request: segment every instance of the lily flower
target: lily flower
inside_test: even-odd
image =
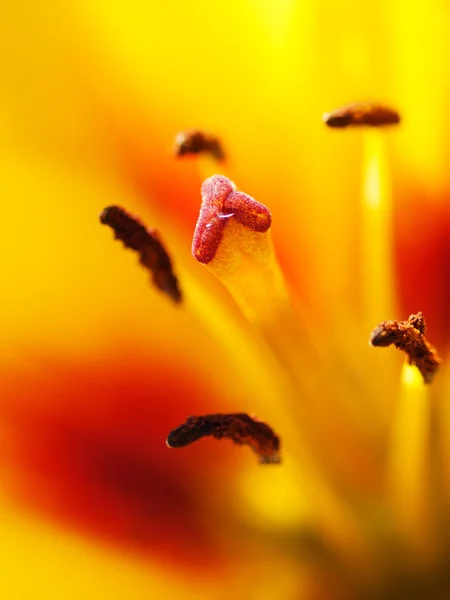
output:
[[[4,203],[0,402],[1,466],[0,597],[15,600],[26,598],[66,599],[225,598],[344,600],[448,597],[450,479],[449,342],[447,118],[448,106],[448,7],[433,0],[425,10],[400,0],[363,7],[353,2],[242,0],[152,3],[137,0],[68,4],[47,0],[9,5],[2,16],[1,165]]]

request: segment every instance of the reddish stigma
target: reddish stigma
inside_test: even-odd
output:
[[[207,264],[212,261],[216,254],[222,240],[224,231],[230,219],[234,218],[239,223],[251,230],[262,233],[266,232],[271,226],[271,213],[264,205],[258,202],[250,196],[238,190],[233,182],[223,175],[214,175],[204,181],[201,192],[202,196],[202,202],[192,244],[192,254],[200,263]]]

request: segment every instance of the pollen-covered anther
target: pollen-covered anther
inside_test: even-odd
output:
[[[186,422],[173,430],[169,433],[166,443],[169,448],[179,448],[190,444],[204,437],[212,436],[216,439],[228,438],[238,445],[249,445],[258,456],[261,464],[280,463],[280,440],[270,426],[244,413],[234,413],[232,414],[215,414],[200,416],[191,416],[187,418]]]
[[[348,105],[334,110],[323,115],[323,122],[328,126],[332,128],[344,128],[352,126],[363,126],[378,127],[399,124],[401,120],[400,114],[395,109],[376,103],[365,103],[361,102]]]
[[[212,261],[221,243],[224,231],[230,219],[234,218],[238,222],[253,231],[261,233],[267,232],[271,225],[271,213],[265,206],[246,194],[237,190],[235,184],[225,176],[219,175],[215,175],[205,180],[202,186],[202,204],[193,239],[192,250],[193,255],[199,262],[206,264]]]
[[[181,157],[189,155],[195,155],[203,153],[209,154],[217,160],[225,160],[225,154],[220,139],[217,137],[200,130],[189,130],[191,131],[180,132],[176,135],[175,142],[175,153],[177,157]]]
[[[139,256],[139,263],[151,273],[153,283],[173,300],[178,303],[182,300],[182,296],[177,279],[174,273],[171,260],[156,230],[149,230],[140,222],[138,218],[130,214],[124,209],[118,206],[109,206],[103,210],[100,216],[100,223],[110,226],[114,233],[114,237],[123,242],[124,246],[136,252]]]
[[[406,321],[394,321],[396,320],[385,321],[376,327],[371,334],[369,342],[372,346],[379,347],[386,347],[392,344],[398,349],[406,353],[409,364],[417,366],[423,378],[425,383],[430,383],[442,361],[436,350],[427,340],[425,336],[426,326],[422,313],[412,314]]]

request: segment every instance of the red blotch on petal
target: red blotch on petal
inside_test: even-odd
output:
[[[408,313],[415,312],[420,309],[427,315],[428,333],[434,344],[442,350],[450,343],[450,313],[448,309],[450,302],[450,279],[448,275],[450,271],[450,191],[445,198],[427,198],[425,193],[419,197],[413,193],[407,195],[402,188],[399,202],[397,206],[396,223],[397,233],[396,238],[397,272],[402,311]]]
[[[160,560],[211,573],[220,565],[223,557],[215,540],[214,523],[203,511],[202,484],[207,472],[217,468],[214,455],[200,451],[186,459],[169,451],[165,444],[166,435],[173,423],[183,419],[187,411],[204,411],[207,394],[188,372],[183,373],[178,364],[176,374],[167,364],[150,371],[137,357],[133,366],[116,364],[43,365],[31,373],[9,374],[0,409],[0,414],[8,442],[4,448],[3,462],[9,475],[6,489],[16,504],[96,539],[123,549],[156,556]]]

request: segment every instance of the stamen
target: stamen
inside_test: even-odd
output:
[[[365,130],[363,137],[363,169],[362,192],[361,221],[362,225],[361,234],[362,240],[360,256],[361,282],[361,301],[363,327],[368,327],[381,319],[383,315],[395,312],[396,308],[395,303],[396,294],[395,285],[395,275],[393,267],[393,217],[391,179],[389,172],[388,163],[381,132],[374,130]]]
[[[280,446],[280,439],[268,425],[244,413],[236,413],[234,414],[214,414],[202,416],[191,416],[187,418],[186,422],[170,432],[166,441],[168,448],[177,448],[186,446],[204,437],[211,436],[217,439],[227,438],[239,445],[249,445],[258,456],[261,464],[280,463],[281,459],[279,454]]]
[[[364,327],[380,319],[382,315],[395,311],[395,276],[393,272],[392,247],[392,216],[391,185],[388,166],[381,132],[373,128],[400,122],[400,116],[397,111],[379,104],[369,103],[356,103],[325,114],[322,119],[330,127],[343,128],[349,126],[369,126],[364,130],[363,143],[363,180],[361,222],[362,226],[361,233],[362,245],[360,254],[361,258],[362,322]]]
[[[436,550],[434,531],[435,524],[431,520],[430,492],[432,485],[430,446],[431,406],[428,387],[424,383],[420,373],[416,368],[408,364],[404,364],[402,372],[400,393],[394,416],[388,458],[387,481],[387,492],[390,499],[392,524],[403,541],[405,551],[423,563],[433,558]]]
[[[204,153],[209,154],[218,161],[225,159],[225,155],[219,138],[199,130],[189,130],[191,131],[181,132],[176,135],[175,142],[175,152],[176,156],[181,157],[188,155]]]
[[[370,337],[370,345],[378,347],[386,347],[394,344],[396,348],[406,353],[409,365],[415,365],[419,370],[425,383],[430,383],[442,361],[434,347],[425,339],[426,325],[422,313],[410,315],[407,321],[385,321],[376,327],[373,331]]]
[[[182,300],[182,296],[177,279],[173,271],[171,260],[156,230],[149,230],[140,222],[138,218],[130,214],[123,208],[116,206],[111,206],[104,209],[100,216],[100,222],[112,228],[114,232],[114,237],[123,242],[124,246],[138,253],[140,264],[152,273],[152,282],[173,300],[178,303]]]
[[[332,128],[345,128],[351,126],[366,126],[377,127],[396,124],[400,123],[401,118],[397,111],[389,107],[374,103],[361,103],[352,104],[332,111],[323,115],[323,122],[328,126]]]
[[[236,300],[247,317],[251,320],[261,320],[269,312],[273,316],[274,312],[287,302],[287,296],[270,238],[271,215],[269,210],[250,196],[237,190],[235,184],[224,175],[215,175],[205,180],[202,187],[202,204],[193,239],[192,250],[193,256],[200,262],[206,265],[224,284]]]

